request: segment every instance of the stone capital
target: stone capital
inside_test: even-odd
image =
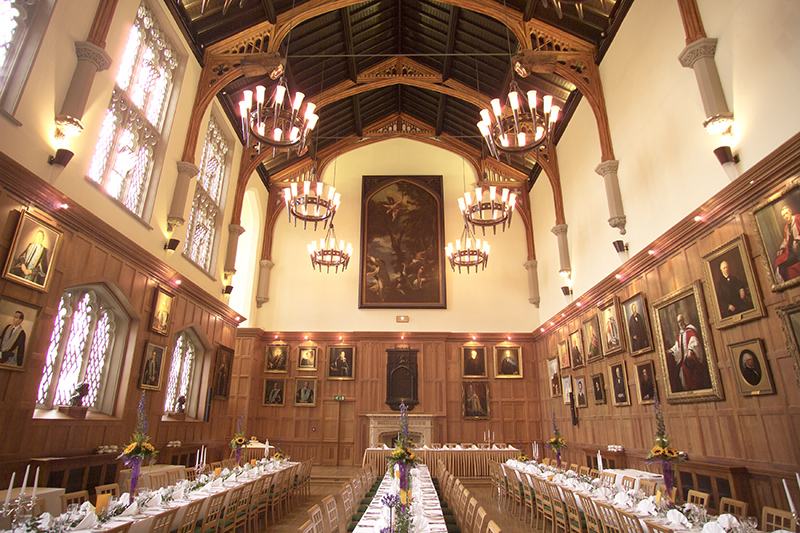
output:
[[[230,224],[228,230],[229,228],[229,234],[233,235],[237,237],[241,235],[241,234],[245,232],[245,228],[240,225],[236,224]]]
[[[700,59],[705,58],[713,58],[715,54],[717,42],[717,39],[713,38],[704,38],[693,42],[686,46],[680,54],[678,58],[682,66],[688,68],[693,68],[694,64]]]
[[[568,224],[559,224],[554,226],[551,230],[551,232],[557,236],[567,235]]]
[[[538,266],[538,262],[535,258],[527,261],[522,265],[529,271],[534,270],[536,270]]]
[[[618,228],[621,235],[627,234],[625,229],[626,223],[626,216],[622,215],[623,216],[615,216],[608,219],[608,222],[611,227]]]
[[[98,72],[106,70],[110,67],[112,61],[108,53],[102,48],[86,41],[84,41],[75,43],[76,53],[78,61],[87,61],[93,64]]]
[[[168,232],[171,233],[176,229],[182,226],[185,222],[184,218],[177,216],[168,216],[167,220]]]
[[[199,172],[199,168],[194,164],[190,162],[182,161],[177,161],[177,170],[179,175],[187,175],[190,179],[196,177]]]
[[[603,177],[610,173],[617,173],[619,166],[619,160],[608,160],[602,162],[595,167],[595,172],[599,175]]]

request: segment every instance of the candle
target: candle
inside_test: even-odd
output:
[[[27,466],[23,481],[19,496],[24,496],[30,469],[30,465],[27,465]]]
[[[38,483],[39,475],[40,471],[40,467],[37,466],[37,469],[35,475],[32,492],[32,499],[35,500]]]
[[[603,463],[601,454],[599,450],[597,455],[598,459],[598,469],[602,474],[603,470]]]
[[[796,473],[796,478],[798,486],[799,489],[800,487],[800,474]]]
[[[796,515],[796,509],[789,490],[788,486],[786,482],[786,479],[782,479],[783,483],[789,504],[792,515]]]
[[[10,481],[5,500],[4,505],[8,505],[10,500],[11,493],[15,479],[15,472],[12,472],[12,476]]]

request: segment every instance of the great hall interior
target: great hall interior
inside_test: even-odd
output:
[[[800,4],[786,0],[0,0],[0,247],[4,262],[0,291],[1,484],[19,483],[28,464],[42,471],[38,486],[80,490],[115,481],[125,466],[109,448],[129,444],[141,398],[159,463],[194,465],[204,445],[209,462],[228,459],[237,429],[316,467],[361,467],[368,449],[395,441],[401,400],[410,407],[411,432],[418,445],[502,443],[555,459],[545,444],[559,428],[565,462],[596,468],[598,450],[618,467],[657,472],[646,460],[656,431],[655,406],[660,406],[673,446],[689,455],[678,467],[679,493],[692,489],[749,502],[752,512],[800,500],[800,272],[800,65]],[[510,150],[493,128],[492,98],[504,106],[503,127],[516,128],[507,93],[539,93],[539,119],[545,93],[560,110],[557,120],[539,122],[545,137]],[[317,105],[309,128],[274,141],[271,103],[243,117],[239,101],[269,99],[278,83]],[[493,216],[515,199],[510,221],[491,226],[467,223],[458,201],[478,187]],[[316,187],[341,194],[335,213],[335,253],[312,255],[311,245],[330,248],[332,219],[316,223],[313,212],[330,210]],[[478,265],[482,251],[449,257],[444,248],[457,240],[461,249],[486,241],[490,260]],[[348,264],[331,267],[320,264],[344,253],[352,245]]]

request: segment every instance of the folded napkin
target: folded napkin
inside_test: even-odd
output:
[[[173,499],[176,500],[180,500],[184,499],[185,495],[183,487],[178,487],[173,493]]]
[[[130,501],[131,501],[129,493],[125,492],[118,499],[118,504],[126,506],[130,505]]]
[[[231,472],[230,471],[228,468],[226,468],[221,471],[221,476],[225,477],[226,476],[230,475]]]
[[[134,502],[128,506],[120,515],[121,516],[132,516],[138,513],[138,503]]]
[[[421,515],[415,515],[412,521],[414,533],[424,533],[430,530],[430,525],[428,520],[425,516]]]
[[[389,526],[389,522],[383,519],[384,518],[379,518],[373,526],[373,532],[376,533],[380,533],[381,530]]]
[[[703,533],[725,533],[725,528],[716,521],[712,521],[705,524],[702,529]]]
[[[611,499],[613,496],[613,491],[608,487],[603,486],[598,489],[597,488],[597,493],[602,497],[606,499]]]
[[[657,509],[653,500],[654,498],[652,496],[639,502],[637,506],[637,510],[639,513],[646,514],[653,516],[657,515]]]
[[[456,445],[455,448],[457,450],[461,450],[463,449],[461,445]]]
[[[576,474],[578,473],[571,469],[568,469],[565,474],[570,477],[578,475]]]
[[[473,444],[471,448],[472,449],[478,449],[478,446]]]
[[[717,523],[726,530],[730,531],[733,528],[739,525],[739,522],[736,517],[731,514],[721,514],[717,519]]]
[[[74,529],[75,530],[89,530],[95,527],[98,523],[96,515],[92,512],[88,513]]]
[[[82,513],[93,512],[94,512],[94,506],[88,501],[84,501],[80,506],[80,510]]]
[[[496,445],[498,444],[494,444],[492,447],[492,449],[501,449]]]
[[[591,492],[592,486],[590,483],[586,482],[580,482],[576,485],[576,489],[581,492],[587,492],[587,494],[590,490]]]
[[[691,527],[689,522],[687,518],[679,511],[675,509],[667,511],[667,518],[671,524],[683,527],[687,529]]]
[[[625,507],[629,507],[633,504],[629,495],[623,492],[622,492],[615,495],[614,500],[613,500],[616,505]]]
[[[38,526],[40,530],[46,530],[50,528],[52,517],[49,512],[43,512],[39,517],[39,526]]]
[[[430,448],[429,449],[428,445],[424,445],[423,448],[423,450],[429,450]]]
[[[382,449],[388,449],[388,446],[385,444],[383,444],[382,447]]]
[[[554,476],[552,481],[555,483],[559,483],[563,482],[564,478],[564,475],[560,473],[559,473]]]
[[[222,478],[217,478],[210,483],[210,486],[215,487],[221,487],[223,482]]]
[[[163,500],[161,494],[157,493],[146,503],[146,507],[151,508],[153,508],[161,506]]]

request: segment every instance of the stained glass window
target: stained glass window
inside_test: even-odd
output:
[[[211,271],[213,257],[217,239],[217,228],[222,212],[222,203],[227,190],[227,156],[229,149],[229,143],[218,126],[217,121],[211,116],[203,147],[203,152],[188,225],[186,245],[183,254],[206,271]]]
[[[188,401],[189,397],[190,387],[197,348],[195,344],[186,332],[182,332],[177,337],[172,355],[172,359],[167,386],[167,392],[165,404],[165,412],[178,412],[178,397],[184,396],[184,404]]]
[[[89,178],[103,187],[108,194],[119,201],[132,212],[142,217],[153,170],[153,161],[157,147],[160,142],[168,103],[174,83],[173,77],[178,65],[177,55],[149,9],[143,2],[139,7],[121,62],[110,104],[102,125],[100,134],[88,174]]]

